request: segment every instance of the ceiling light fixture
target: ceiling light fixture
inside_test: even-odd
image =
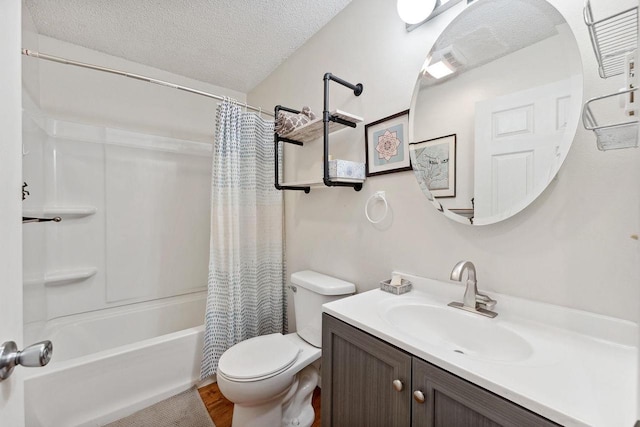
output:
[[[397,0],[397,5],[398,13],[402,19],[406,24],[406,31],[410,32],[456,5],[462,2],[469,4],[475,0]],[[420,8],[422,11],[415,11]]]
[[[433,11],[436,5],[436,0],[397,0],[397,10],[400,17],[406,24],[416,24],[425,20]]]

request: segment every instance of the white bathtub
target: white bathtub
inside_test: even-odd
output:
[[[51,339],[54,344],[53,360],[47,367],[29,370],[25,382],[26,427],[54,427],[101,426],[186,389],[199,382],[199,376],[204,329],[203,325],[206,293],[192,294],[66,317],[49,322],[40,332],[43,339]],[[25,335],[35,338],[36,334],[28,328]]]

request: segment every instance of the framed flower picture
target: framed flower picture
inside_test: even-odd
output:
[[[365,126],[366,174],[367,177],[403,171],[407,171],[411,170],[411,166],[408,145],[408,135],[409,109],[371,123]]]

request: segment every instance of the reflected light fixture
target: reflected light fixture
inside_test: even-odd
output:
[[[397,10],[400,17],[406,24],[416,24],[425,20],[433,11],[436,5],[436,0],[397,0]]]
[[[435,52],[427,58],[422,68],[423,73],[427,73],[436,79],[442,78],[454,73],[461,67],[464,65],[465,61],[464,57],[451,46],[446,47]]]
[[[441,60],[427,66],[423,69],[434,78],[439,79],[451,74],[455,72],[455,69],[452,69],[449,63],[445,60]]]

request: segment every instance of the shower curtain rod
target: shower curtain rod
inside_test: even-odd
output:
[[[195,89],[173,83],[137,74],[100,66],[71,60],[26,49],[21,50],[23,55],[36,58],[68,65],[70,65],[118,75],[142,81],[176,89],[191,93],[223,101],[225,97],[213,94]],[[273,117],[273,114],[262,110],[261,108],[254,107],[245,103],[238,102],[238,104],[248,109]]]

